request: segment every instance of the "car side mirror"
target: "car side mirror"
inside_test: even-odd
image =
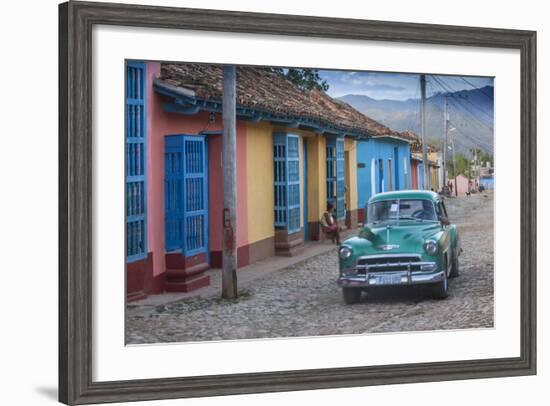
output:
[[[439,221],[440,221],[442,225],[450,225],[450,222],[448,218],[444,216],[439,216]]]

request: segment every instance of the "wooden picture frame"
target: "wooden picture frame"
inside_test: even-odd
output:
[[[79,2],[69,2],[59,5],[59,401],[68,404],[79,404],[208,396],[435,381],[526,375],[536,374],[536,32],[513,30],[312,17],[301,16]],[[313,37],[517,49],[521,56],[521,270],[521,333],[520,357],[511,358],[306,370],[122,381],[96,382],[92,381],[92,311],[91,306],[92,270],[92,89],[91,66],[92,28],[94,24],[302,36]]]

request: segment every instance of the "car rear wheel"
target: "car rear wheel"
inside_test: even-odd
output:
[[[353,288],[343,288],[343,294],[344,300],[346,304],[354,304],[359,302],[360,300],[361,293],[361,289]]]

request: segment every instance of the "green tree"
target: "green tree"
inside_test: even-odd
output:
[[[277,68],[273,68],[274,71],[285,76],[288,80],[296,85],[302,89],[309,90],[317,90],[326,92],[329,88],[329,84],[319,76],[319,73],[317,69],[305,69],[291,68],[287,69]]]
[[[456,175],[462,174],[468,178],[469,165],[469,161],[467,157],[460,153],[459,153],[454,157],[456,169]],[[452,154],[448,157],[447,168],[449,175],[454,178],[455,174],[453,172],[453,158]]]
[[[490,165],[493,166],[494,160],[494,158],[492,154],[486,153],[482,153],[479,158],[480,162],[490,162]]]
[[[484,152],[481,149],[477,148],[471,148],[469,149],[472,159],[477,156],[477,161],[479,164],[487,162],[490,162],[491,166],[493,165],[493,161],[494,159],[492,154]]]

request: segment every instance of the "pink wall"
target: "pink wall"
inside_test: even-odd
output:
[[[161,141],[157,136],[157,127],[158,123],[152,118],[157,116],[160,108],[157,103],[156,96],[152,90],[154,79],[160,75],[160,63],[146,63],[146,73],[147,77],[146,84],[147,104],[146,108],[147,118],[147,223],[147,234],[148,250],[153,253],[153,273],[155,276],[165,271],[164,240],[163,226],[164,218],[163,208],[164,206],[164,199],[163,182],[158,181],[159,174],[163,169],[163,147]]]
[[[468,191],[468,179],[464,176],[459,174],[456,178],[456,186],[458,194],[458,196],[464,196]],[[453,181],[453,187],[455,187],[454,180]]]
[[[222,222],[223,200],[222,190],[223,184],[222,173],[222,135],[209,136],[209,163],[210,201],[209,205],[210,209],[210,233],[209,235],[211,251],[220,251],[222,248]],[[248,244],[247,188],[246,181],[246,127],[243,122],[238,122],[237,125],[237,228],[237,246],[240,247]]]
[[[418,180],[418,166],[419,162],[415,159],[411,159],[410,162],[411,182],[411,189],[419,189]]]
[[[222,136],[218,135],[209,137],[209,189],[210,193],[209,198],[209,222],[210,226],[209,235],[210,249],[214,251],[220,251],[222,246],[222,231],[221,233],[223,199],[222,194]]]
[[[160,75],[160,63],[154,62],[147,62],[147,116],[148,120],[147,181],[148,192],[147,196],[148,216],[148,249],[153,252],[154,266],[154,276],[165,271],[164,212],[164,136],[175,134],[198,134],[202,131],[219,131],[223,130],[221,114],[216,114],[214,123],[209,123],[209,113],[204,112],[189,116],[172,113],[164,113],[162,103],[166,101],[153,91],[153,80]],[[209,149],[210,189],[210,216],[209,220],[210,228],[210,250],[221,250],[222,220],[222,186],[221,147],[222,137],[218,135],[208,136]],[[237,229],[237,243],[239,247],[248,244],[248,235],[246,187],[246,125],[239,121],[237,125],[237,216],[238,220]]]

